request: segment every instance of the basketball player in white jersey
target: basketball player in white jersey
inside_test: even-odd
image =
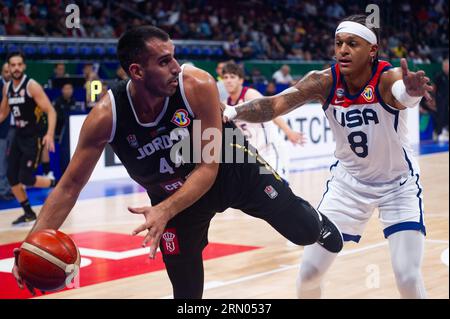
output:
[[[417,107],[422,97],[430,98],[429,92],[433,89],[423,71],[409,72],[406,60],[401,59],[401,67],[393,68],[389,63],[377,60],[378,40],[377,31],[365,26],[366,16],[356,15],[343,20],[335,31],[335,46],[336,64],[324,71],[312,71],[293,87],[276,96],[253,100],[233,108],[227,106],[224,111],[224,120],[235,119],[256,122],[268,121],[311,101],[320,100],[336,140],[335,156],[338,160],[331,168],[332,176],[326,185],[326,191],[317,209],[335,222],[343,234],[345,240],[359,241],[365,227],[375,208],[379,210],[380,220],[389,243],[393,268],[401,298],[426,298],[426,293],[421,273],[425,230],[423,212],[423,194],[419,179],[419,169],[407,139],[407,108]],[[323,276],[338,254],[327,253],[319,244],[305,247],[297,285],[298,296],[302,298],[316,298],[321,296],[321,283]]]
[[[279,173],[282,178],[288,181],[289,165],[289,159],[286,144],[282,137],[278,132],[278,127],[284,132],[289,140],[294,144],[304,145],[304,137],[302,133],[293,131],[281,117],[272,120],[264,123],[251,123],[239,120],[235,121],[236,126],[240,128],[251,144],[257,149],[259,154],[271,165],[273,169]],[[244,78],[244,72],[240,66],[233,62],[227,62],[222,69],[222,78],[227,92],[229,96],[225,103],[231,106],[257,98],[263,97],[261,93],[254,89],[249,87],[243,86]]]

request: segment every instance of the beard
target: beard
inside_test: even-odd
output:
[[[19,80],[23,77],[24,73],[25,72],[17,71],[13,72],[15,73],[11,73],[11,78],[15,80]]]

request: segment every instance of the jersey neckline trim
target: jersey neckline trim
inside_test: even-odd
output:
[[[17,93],[19,89],[23,84],[27,77],[27,76],[25,73],[22,79],[16,89],[14,86],[13,80],[11,80],[12,90],[13,88],[14,93]]]
[[[325,102],[322,107],[322,108],[325,112],[328,108],[331,102],[335,92],[337,83],[337,78],[336,74],[335,65],[332,65],[330,69],[331,69],[333,84],[330,92]]]
[[[353,100],[359,97],[372,80],[376,74],[378,69],[378,63],[372,67],[372,73],[369,79],[362,87],[359,91],[359,92],[354,95],[351,95],[348,89],[348,87],[344,77],[342,73],[340,71],[340,78],[342,83],[344,87],[344,93],[346,97],[352,100]]]
[[[134,105],[131,98],[129,87],[131,81],[130,79],[126,85],[126,91],[128,99],[130,105],[136,120],[136,122],[140,125],[144,127],[152,127],[157,126],[165,114],[166,113],[169,102],[169,97],[166,97],[165,100],[163,109],[154,122],[147,123],[143,123],[139,121]]]
[[[112,127],[110,137],[108,141],[108,143],[111,143],[114,139],[116,130],[117,120],[116,105],[114,95],[111,89],[109,89],[108,92],[109,96],[110,96],[112,112]]]
[[[187,64],[183,64],[181,67],[181,72],[179,73],[178,80],[180,88],[181,95],[187,109],[191,115],[191,116],[195,118],[195,115],[191,108],[187,98],[185,94],[183,79],[183,72],[186,65]]]

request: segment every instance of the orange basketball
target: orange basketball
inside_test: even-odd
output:
[[[66,286],[66,279],[72,279],[78,272],[80,261],[80,255],[77,247],[71,238],[62,232],[56,230],[46,229],[35,232],[28,236],[22,245],[18,259],[18,263],[19,273],[23,280],[39,290],[48,291],[60,290]]]

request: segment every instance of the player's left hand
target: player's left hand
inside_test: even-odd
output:
[[[43,145],[47,148],[49,152],[55,152],[54,137],[48,134],[46,135],[45,135],[43,139],[42,144]]]
[[[305,134],[301,132],[297,132],[292,130],[290,130],[286,135],[289,141],[293,143],[294,144],[298,144],[302,146],[306,143],[306,138]]]
[[[135,229],[132,234],[137,235],[143,231],[148,230],[147,234],[144,239],[142,246],[145,247],[150,241],[150,258],[154,259],[160,242],[161,237],[165,229],[168,219],[164,211],[157,206],[150,207],[149,206],[145,207],[136,208],[128,207],[128,209],[131,213],[144,215],[146,222]]]
[[[415,72],[409,71],[407,62],[404,58],[400,60],[404,84],[406,88],[406,92],[411,96],[424,96],[428,101],[432,100],[431,96],[429,92],[433,91],[433,86],[429,85],[430,79],[425,76],[425,72],[421,70]]]
[[[234,106],[224,105],[222,103],[222,107],[224,107],[224,109],[222,113],[223,121],[225,123],[232,121],[237,115],[237,113]]]

